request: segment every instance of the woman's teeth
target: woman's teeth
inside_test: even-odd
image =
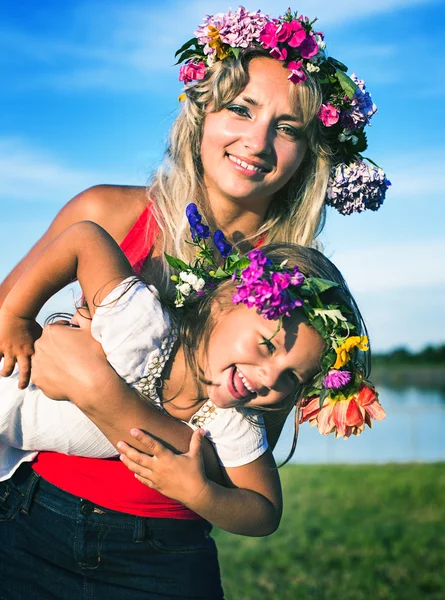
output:
[[[256,393],[255,391],[251,386],[242,373],[238,368],[236,368],[237,372],[243,383],[248,391],[252,393]]]
[[[265,169],[249,164],[229,154],[228,153],[228,158],[233,162],[237,164],[250,171],[265,172]]]

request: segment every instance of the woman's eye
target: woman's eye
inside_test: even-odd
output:
[[[286,125],[281,125],[277,128],[286,135],[295,139],[299,139],[301,138],[303,134],[300,130],[290,126]]]
[[[248,108],[244,106],[240,105],[231,105],[227,107],[228,110],[240,116],[250,116],[250,114]]]

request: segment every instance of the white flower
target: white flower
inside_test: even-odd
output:
[[[176,287],[184,296],[188,296],[190,293],[192,288],[191,287],[189,283],[184,283],[182,284],[176,286]]]
[[[316,65],[312,64],[311,62],[307,62],[306,66],[306,70],[309,72],[319,72],[320,70],[320,68]]]
[[[199,291],[202,290],[205,284],[205,283],[204,279],[200,278],[197,278],[197,280],[195,284],[194,283],[193,288],[195,291]]]

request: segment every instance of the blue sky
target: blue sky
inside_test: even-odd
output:
[[[48,0],[3,0],[0,5],[0,264],[0,277],[4,276],[43,232],[60,207],[80,190],[98,183],[144,184],[161,158],[168,129],[177,114],[180,89],[173,57],[176,49],[189,39],[205,14],[228,10],[229,4],[211,1],[163,2],[71,0],[65,3]],[[327,254],[334,260],[350,283],[370,328],[374,349],[383,351],[403,344],[413,349],[445,341],[445,236],[445,202],[442,182],[445,160],[443,105],[445,101],[445,6],[441,0],[377,0],[366,2],[306,0],[291,8],[319,19],[318,28],[325,32],[328,52],[349,66],[350,70],[365,80],[379,109],[368,135],[370,143],[367,154],[385,169],[393,185],[380,212],[343,217],[330,208],[322,239]],[[246,8],[276,14],[276,2],[264,1],[259,5],[245,1]],[[68,308],[71,298],[65,294],[51,308]]]

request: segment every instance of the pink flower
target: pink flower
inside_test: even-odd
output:
[[[274,47],[270,52],[271,56],[275,59],[281,61],[282,61],[286,60],[287,56],[287,49],[285,48],[280,49],[279,47]]]
[[[274,22],[268,22],[265,27],[260,34],[259,39],[262,44],[267,48],[273,48],[277,46],[277,39],[276,35],[278,27]]]
[[[296,61],[290,61],[287,66],[291,73],[287,78],[295,84],[306,80],[306,75],[302,68],[302,61],[294,62]]]
[[[294,19],[289,25],[292,31],[291,37],[288,42],[289,46],[296,48],[300,46],[306,37],[306,32],[300,21]],[[301,50],[300,53],[301,55]]]
[[[340,114],[340,110],[328,103],[327,105],[322,104],[317,115],[318,117],[326,127],[330,127],[338,122]]]
[[[314,36],[310,33],[304,40],[299,47],[299,51],[302,58],[308,59],[314,56],[318,53],[319,48]]]
[[[190,61],[180,67],[179,80],[187,84],[195,80],[201,80],[205,78],[206,72],[206,66],[204,62],[195,63]]]

